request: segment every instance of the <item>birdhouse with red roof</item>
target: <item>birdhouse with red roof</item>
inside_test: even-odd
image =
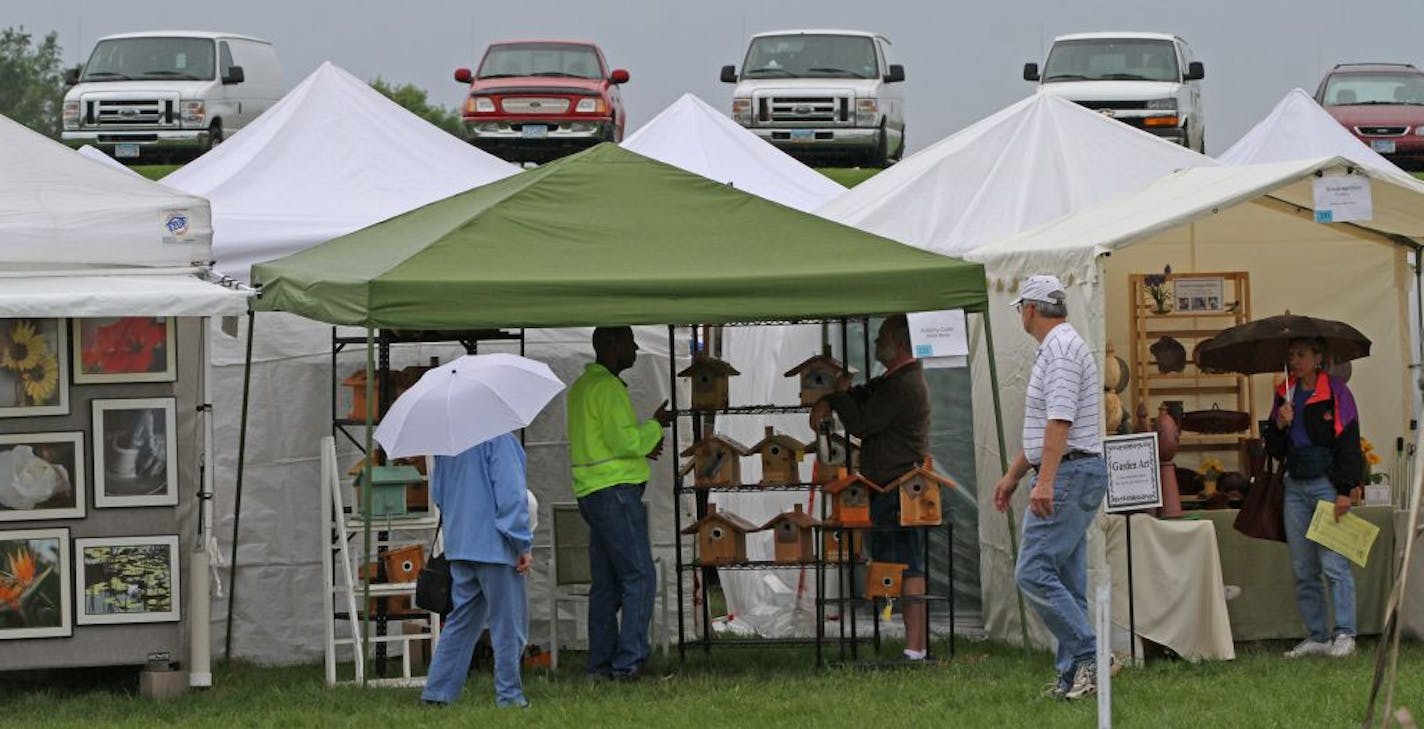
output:
[[[872,492],[883,490],[880,486],[859,474],[848,474],[843,473],[822,487],[823,492],[829,497],[831,504],[830,522],[836,525],[847,527],[868,527],[872,525],[870,514],[870,500]]]
[[[820,524],[815,518],[804,512],[802,504],[796,503],[793,511],[780,513],[764,524],[761,529],[773,531],[774,558],[776,562],[787,563],[810,562],[815,560],[813,531]]]
[[[748,453],[746,448],[736,441],[723,435],[713,434],[705,437],[683,451],[681,455],[688,460],[683,464],[682,471],[684,475],[692,473],[694,487],[730,486],[740,485],[742,481],[740,466],[740,458]]]
[[[729,378],[741,374],[727,362],[702,354],[697,354],[690,366],[678,373],[678,377],[688,377],[691,382],[691,405],[693,410],[712,411],[728,408],[729,400]]]
[[[787,435],[775,433],[774,428],[767,426],[764,439],[749,449],[749,454],[760,454],[763,474],[760,485],[778,485],[799,483],[801,480],[799,466],[805,447],[800,441]]]
[[[887,492],[893,489],[898,490],[900,509],[900,525],[905,526],[937,526],[942,524],[943,514],[940,487],[958,488],[958,484],[952,480],[939,474],[933,469],[932,460],[927,457],[924,463],[906,472],[888,485]]]
[[[758,531],[757,527],[736,514],[718,511],[715,504],[708,504],[706,516],[681,531],[684,535],[697,534],[699,562],[705,565],[720,565],[746,563],[746,536],[748,532]]]
[[[866,599],[885,598],[896,598],[901,596],[902,592],[903,575],[908,568],[908,564],[887,562],[871,562],[867,564]]]
[[[800,399],[802,405],[813,405],[823,397],[833,392],[837,378],[842,374],[854,372],[839,361],[830,356],[830,347],[825,347],[821,353],[806,360],[784,373],[785,377],[800,377]]]

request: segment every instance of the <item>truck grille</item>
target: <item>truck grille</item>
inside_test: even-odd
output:
[[[1407,132],[1407,126],[1358,126],[1354,129],[1361,135],[1368,136],[1401,136]]]
[[[759,121],[778,123],[844,123],[850,120],[850,99],[845,96],[777,96],[762,99],[757,110]]]
[[[166,125],[173,123],[177,112],[173,100],[148,99],[105,99],[88,102],[89,109],[85,110],[86,122],[99,126]]]
[[[569,112],[570,100],[566,98],[552,97],[506,97],[501,100],[501,106],[504,112],[515,114],[561,114]]]
[[[1110,101],[1088,100],[1075,100],[1076,103],[1089,109],[1096,110],[1140,110],[1145,108],[1145,102],[1141,101]]]

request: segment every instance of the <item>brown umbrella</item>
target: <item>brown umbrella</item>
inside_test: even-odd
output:
[[[1251,321],[1226,329],[1201,346],[1198,363],[1200,367],[1248,374],[1279,372],[1287,362],[1289,354],[1289,342],[1296,339],[1322,339],[1325,343],[1327,361],[1338,363],[1369,356],[1371,341],[1355,328],[1342,322],[1288,314]]]

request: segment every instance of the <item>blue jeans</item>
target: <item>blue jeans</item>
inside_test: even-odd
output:
[[[1336,634],[1356,635],[1355,611],[1356,607],[1353,573],[1347,558],[1308,539],[1306,535],[1318,501],[1333,503],[1338,493],[1327,477],[1322,476],[1311,479],[1295,479],[1287,474],[1284,480],[1284,518],[1287,540],[1295,581],[1297,606],[1311,639],[1324,642],[1330,639],[1322,573],[1329,580],[1335,616],[1334,627]]]
[[[1041,517],[1025,510],[1015,578],[1018,586],[1057,641],[1055,668],[1060,678],[1070,680],[1077,664],[1093,660],[1095,653],[1095,636],[1087,609],[1086,592],[1086,533],[1103,499],[1107,484],[1106,466],[1102,457],[1087,457],[1060,463],[1054,480],[1053,515]]]
[[[490,631],[495,663],[494,683],[498,706],[518,706],[528,703],[523,694],[520,671],[522,655],[527,641],[527,596],[525,576],[517,573],[513,565],[451,560],[454,610],[447,618],[430,668],[422,698],[428,701],[449,703],[458,698],[469,670],[476,641],[487,625]]]
[[[617,484],[578,499],[580,513],[589,527],[591,580],[588,614],[589,646],[588,673],[603,675],[629,675],[640,671],[650,655],[649,625],[652,616],[657,578],[651,552],[646,509],[642,501],[645,484]]]
[[[903,577],[922,577],[926,575],[925,554],[925,531],[917,528],[903,527],[892,529],[883,529],[870,532],[870,552],[874,561],[898,563],[909,565]],[[896,526],[900,524],[899,494],[898,490],[885,494],[871,494],[871,510],[872,522],[879,526]]]

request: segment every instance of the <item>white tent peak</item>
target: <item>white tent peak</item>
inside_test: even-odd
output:
[[[110,155],[95,147],[85,144],[80,147],[76,150],[79,154],[87,158],[104,164],[115,169],[122,170],[131,174],[141,176]]]
[[[429,203],[517,173],[519,169],[480,150],[411,113],[338,66],[326,61],[253,123],[196,160],[163,179],[166,185],[210,198],[213,207],[215,268],[222,273],[246,281],[252,264],[281,257]]]
[[[1138,188],[1178,169],[1217,164],[1209,158],[1051,94],[1034,94],[1001,110],[919,152],[861,184],[816,211],[820,215],[921,248],[958,256],[982,244],[1021,232],[1100,201]]]
[[[775,202],[803,211],[815,209],[845,191],[844,187],[791,157],[738,124],[691,93],[686,93],[626,139],[621,145],[632,151]]]

